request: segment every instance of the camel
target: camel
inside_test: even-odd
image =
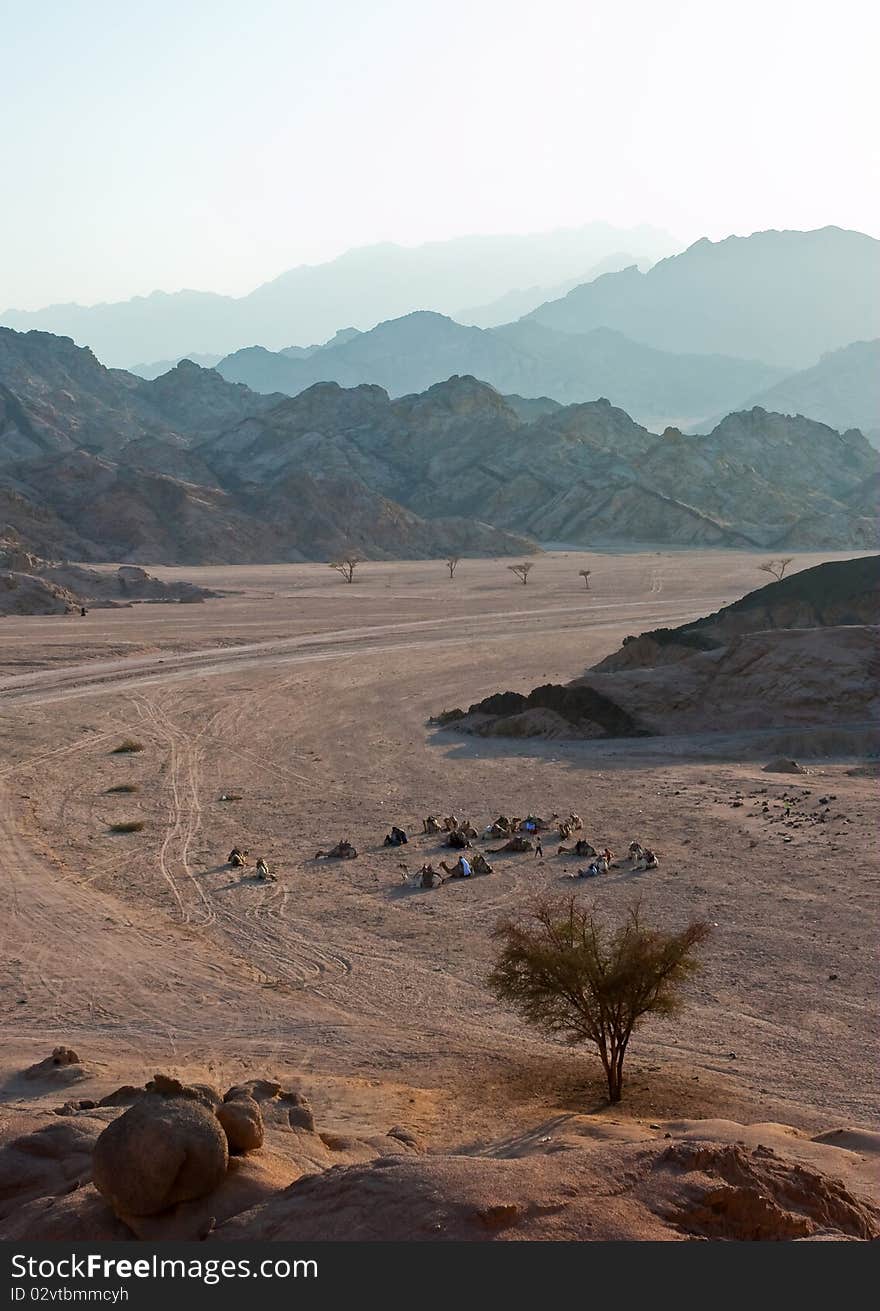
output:
[[[511,836],[517,829],[521,821],[517,818],[512,819],[502,814],[485,829],[484,836],[488,838],[505,838]]]
[[[471,824],[470,820],[464,820],[459,825],[457,831],[465,836],[469,840],[476,840],[479,836],[475,827]]]
[[[521,853],[533,850],[533,843],[528,839],[519,834],[515,834],[502,847],[494,849],[490,849],[490,854],[497,854],[509,852]]]
[[[408,843],[408,837],[404,830],[394,825],[391,830],[390,834],[386,834],[383,844],[385,846],[396,847]]]
[[[473,874],[478,875],[487,875],[493,873],[493,868],[488,862],[483,854],[478,852],[474,854],[470,861]]]
[[[322,858],[330,858],[351,859],[357,857],[357,851],[351,843],[346,840],[340,840],[331,850],[327,851],[320,850],[316,852],[315,859]]]
[[[423,889],[432,889],[442,884],[443,878],[431,865],[426,863],[417,871],[411,875],[405,872],[403,876],[403,884],[412,887],[419,887]]]
[[[277,881],[277,877],[271,873],[264,858],[257,859],[255,872],[258,879],[266,881]]]
[[[557,850],[557,855],[562,854],[573,854],[580,858],[590,857],[594,857],[598,854],[595,848],[585,839],[578,839],[571,848],[560,845]]]
[[[453,815],[444,817],[442,824],[443,829],[447,832],[453,832],[458,829],[459,823],[458,819]]]
[[[234,868],[244,867],[247,863],[246,857],[249,851],[234,847],[229,854],[227,858],[227,863]]]
[[[564,841],[571,837],[574,832],[582,830],[583,826],[583,822],[579,816],[572,812],[566,820],[559,821],[558,828],[560,839]]]
[[[445,845],[454,849],[463,849],[471,846],[470,841],[466,835],[460,830],[456,828],[448,833],[447,839]]]
[[[423,819],[423,833],[428,834],[435,834],[442,831],[442,826],[432,814]]]
[[[447,878],[463,878],[472,876],[477,871],[476,866],[478,861],[468,861],[470,868],[470,875],[466,873],[462,865],[462,857],[455,865],[450,867],[444,860],[439,862],[440,867],[445,873]],[[479,872],[485,872],[482,868]]]
[[[655,853],[648,849],[644,849],[641,858],[635,861],[633,865],[633,870],[642,871],[655,869],[659,867],[659,861]]]

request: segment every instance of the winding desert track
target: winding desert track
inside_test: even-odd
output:
[[[602,602],[586,614],[570,605],[529,610],[508,610],[475,614],[445,615],[441,618],[350,628],[331,633],[274,640],[231,648],[219,647],[162,657],[140,657],[91,661],[0,678],[0,706],[22,703],[40,707],[61,700],[172,682],[288,664],[299,664],[409,650],[424,646],[457,646],[476,641],[494,644],[501,641],[518,641],[532,630],[545,634],[618,628],[625,612],[644,628],[660,624],[673,625],[698,616],[705,605],[718,600],[714,597],[693,597],[685,607],[680,601],[632,603]]]

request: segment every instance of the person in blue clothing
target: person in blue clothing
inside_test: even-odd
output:
[[[472,876],[472,869],[469,861],[462,855],[459,859],[458,863],[461,871],[460,875],[461,877],[468,878]]]

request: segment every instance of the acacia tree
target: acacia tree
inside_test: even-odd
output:
[[[579,576],[583,577],[584,579],[587,590],[590,590],[590,583],[591,569],[583,569],[579,571]]]
[[[760,570],[772,574],[778,582],[784,575],[788,566],[792,563],[794,557],[786,557],[779,560],[771,559],[757,566]]]
[[[450,556],[446,561],[446,566],[449,572],[450,580],[453,580],[456,569],[460,561],[460,557]]]
[[[359,557],[355,555],[347,555],[336,561],[330,563],[330,567],[340,573],[347,583],[351,584],[356,567],[361,562]]]
[[[668,933],[643,924],[638,903],[629,909],[622,923],[612,927],[597,920],[594,908],[584,908],[574,896],[563,900],[540,900],[524,918],[502,920],[492,935],[502,945],[487,982],[494,993],[535,1026],[574,1045],[585,1041],[596,1045],[606,1076],[610,1103],[621,1101],[624,1059],[633,1030],[648,1015],[668,1016],[681,1006],[681,988],[699,966],[698,949],[711,931],[706,921],[693,920],[680,933]]]
[[[533,563],[525,562],[524,563],[513,565],[509,565],[508,569],[515,573],[520,579],[524,585],[528,583],[528,576],[533,567]]]

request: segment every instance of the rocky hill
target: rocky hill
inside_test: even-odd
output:
[[[316,384],[294,397],[260,394],[186,361],[152,382],[101,366],[90,352],[50,335],[1,332],[1,380],[7,399],[0,425],[0,522],[36,555],[87,560],[186,563],[319,559],[350,549],[372,558],[429,556],[449,553],[520,554],[538,541],[587,545],[663,542],[685,545],[873,547],[877,522],[870,509],[880,459],[857,430],[841,434],[824,425],[755,410],[729,416],[708,435],[688,436],[669,428],[659,437],[606,399],[568,406],[504,396],[472,376],[458,376],[395,400],[379,385]],[[371,334],[359,334],[342,343],[350,347]]]
[[[880,336],[880,301],[875,293],[880,279],[880,241],[861,233],[830,227],[808,232],[770,231],[713,242],[703,238],[680,254],[662,260],[643,275],[636,267],[604,276],[532,311],[529,320],[566,332],[583,333],[599,327],[612,328],[642,343],[673,352],[715,353],[752,358],[792,369],[809,369],[823,353]]]
[[[546,685],[526,694],[502,692],[471,706],[466,714],[451,721],[456,729],[483,736],[620,737],[826,726],[876,724],[880,717],[880,692],[877,642],[880,635],[880,556],[821,565],[757,590],[713,615],[673,630],[661,629],[625,641],[623,647],[569,685]]]
[[[261,347],[249,347],[221,360],[216,369],[228,380],[243,383],[258,391],[275,391],[295,395],[318,382],[335,381],[346,387],[375,382],[395,397],[422,390],[455,374],[472,375],[488,382],[499,391],[529,397],[550,396],[560,403],[584,402],[604,395],[647,426],[688,425],[708,414],[728,411],[750,389],[761,389],[781,376],[781,371],[756,361],[703,354],[676,355],[634,342],[618,332],[600,327],[584,334],[560,332],[528,319],[491,329],[469,328],[437,313],[422,311],[380,324],[369,332],[341,335],[325,346],[305,352],[270,352]]]
[[[218,594],[186,581],[163,582],[138,566],[125,565],[112,572],[43,559],[23,549],[21,542],[13,536],[0,537],[0,616],[14,614],[59,614],[75,612],[82,608],[108,608],[131,605],[138,602],[156,602],[199,603]]]
[[[829,562],[788,576],[754,590],[739,600],[715,613],[674,629],[658,629],[625,639],[622,648],[594,666],[593,672],[612,672],[624,669],[653,667],[659,664],[673,663],[696,650],[714,650],[744,634],[776,630],[880,624],[880,556],[868,556],[851,560]]]

